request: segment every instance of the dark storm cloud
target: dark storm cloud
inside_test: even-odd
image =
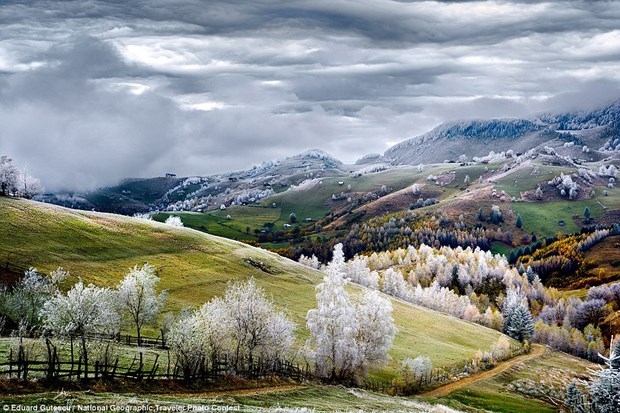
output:
[[[184,175],[212,173],[237,169],[318,146],[349,162],[368,152],[382,152],[391,144],[426,131],[443,121],[461,118],[523,116],[542,111],[571,110],[588,105],[594,106],[620,97],[620,3],[612,1],[506,1],[484,2],[450,1],[432,2],[368,0],[223,1],[113,0],[2,2],[0,6],[0,153],[6,153],[38,175],[49,188],[72,187],[88,188],[113,183],[124,177],[160,175],[169,171]]]

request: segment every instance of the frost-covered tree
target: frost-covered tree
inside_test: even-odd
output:
[[[26,168],[20,173],[18,188],[18,195],[23,197],[27,199],[31,199],[34,197],[43,193],[44,189],[39,179],[32,177],[28,172]]]
[[[299,257],[298,262],[301,264],[307,266],[311,268],[318,269],[320,268],[320,263],[317,257],[313,253],[312,257],[307,257],[303,254]]]
[[[542,199],[544,195],[542,188],[539,186],[538,186],[535,192],[535,195],[538,200]]]
[[[568,195],[570,200],[574,199],[577,197],[579,189],[580,189],[576,182],[573,181],[571,175],[564,175],[562,172],[559,177],[555,177],[553,180],[549,181],[549,185],[555,186],[556,188],[560,190],[560,195],[564,196]]]
[[[12,164],[12,159],[4,155],[0,156],[0,195],[7,196],[11,193],[16,192],[19,178],[19,173],[16,167]]]
[[[361,303],[356,306],[356,323],[358,328],[356,336],[356,343],[358,350],[358,370],[357,377],[365,377],[369,369],[381,367],[385,365],[389,359],[388,352],[392,345],[397,330],[392,315],[392,306],[390,301],[380,296],[377,291],[366,291],[363,296]]]
[[[121,316],[127,319],[135,327],[139,346],[142,343],[141,336],[142,327],[146,324],[154,324],[158,315],[165,304],[167,293],[164,291],[158,294],[155,287],[159,283],[160,279],[156,274],[155,268],[149,264],[145,264],[140,268],[136,265],[128,272],[120,283],[117,288],[117,301]]]
[[[504,333],[513,338],[522,342],[531,339],[534,334],[534,325],[533,318],[527,304],[526,298],[517,289],[509,289],[502,311],[504,319],[504,324],[503,329]]]
[[[68,274],[62,268],[52,271],[49,276],[42,275],[35,268],[31,268],[25,272],[23,278],[10,290],[6,290],[3,295],[3,313],[10,319],[18,325],[20,333],[24,332],[41,324],[40,312],[44,304],[58,288],[59,284],[67,278]]]
[[[165,220],[165,224],[177,227],[182,227],[184,226],[182,222],[180,217],[171,215]]]
[[[242,359],[246,358],[250,367],[258,357],[276,358],[282,349],[288,350],[294,341],[293,336],[295,325],[283,313],[276,310],[274,304],[266,298],[264,290],[257,285],[252,277],[248,282],[234,282],[229,284],[223,300],[224,314],[228,319],[229,332],[233,343],[235,368],[239,367]]]
[[[408,293],[407,282],[405,281],[403,276],[401,272],[392,268],[388,268],[385,272],[383,276],[382,291],[386,294],[403,299],[407,299]]]
[[[106,334],[113,335],[119,332],[120,326],[120,318],[115,308],[115,292],[107,288],[103,288],[92,285],[85,286],[80,279],[65,295],[57,291],[54,296],[44,303],[41,313],[44,327],[52,333],[59,336],[67,336],[78,337],[81,342],[81,353],[84,363],[84,378],[88,377],[88,357],[87,336],[93,334]]]
[[[344,288],[346,283],[343,270],[344,262],[341,243],[334,247],[334,259],[328,264],[323,282],[316,287],[317,308],[311,309],[307,315],[307,324],[311,337],[307,344],[315,363],[317,376],[332,381],[349,382],[358,380],[363,377],[368,369],[381,365],[387,361],[387,352],[391,346],[396,331],[393,322],[390,302],[380,297],[376,292],[367,292],[358,305],[353,304]]]
[[[620,370],[620,336],[613,340],[610,346],[610,356],[608,362],[610,367],[616,370]]]
[[[607,367],[598,371],[594,372],[595,378],[588,387],[592,404],[592,410],[597,413],[612,413],[620,411],[620,369],[615,367],[620,359],[620,355],[616,351],[616,347],[612,345],[610,349],[610,354],[609,358],[603,358]]]
[[[207,349],[205,346],[205,330],[202,325],[201,320],[197,314],[181,314],[174,324],[173,323],[166,337],[166,341],[176,359],[176,363],[183,373],[184,378],[188,380],[193,376],[199,373],[204,366],[207,353]]]
[[[566,399],[566,404],[571,408],[572,412],[577,413],[585,413],[590,411],[588,402],[587,401],[587,397],[582,390],[578,388],[574,381],[569,384],[567,388]]]
[[[528,308],[524,305],[518,305],[512,312],[508,320],[505,319],[504,330],[507,335],[522,342],[530,339],[534,333],[534,325],[533,318]]]
[[[277,311],[273,303],[267,299],[264,292],[252,278],[246,282],[230,282],[224,297],[215,297],[192,314],[179,318],[168,334],[168,341],[176,357],[178,366],[182,369],[187,379],[201,371],[205,371],[226,360],[228,368],[239,373],[255,367],[257,359],[261,361],[261,367],[265,367],[286,357],[293,345],[295,325],[283,312]]]
[[[337,273],[342,277],[346,277],[345,266],[345,260],[342,243],[339,243],[334,246],[334,248],[332,256],[332,260],[328,264],[326,270],[329,273]]]
[[[432,373],[432,363],[429,357],[425,356],[419,356],[414,359],[410,358],[405,358],[402,362],[399,370],[399,374],[404,382],[404,389],[405,393],[418,388],[421,386],[423,380],[429,378]]]
[[[503,215],[501,209],[496,205],[492,205],[490,216],[490,221],[494,224],[498,224],[502,222],[503,222]]]
[[[424,186],[423,184],[415,183],[411,186],[411,188],[413,195],[418,195],[421,193]]]
[[[309,310],[307,314],[307,326],[310,332],[309,346],[312,350],[312,357],[315,363],[317,376],[332,381],[348,381],[353,380],[358,362],[358,355],[356,341],[357,330],[355,310],[344,287],[346,282],[339,265],[338,248],[334,248],[334,255],[336,262],[332,261],[327,267],[323,282],[316,287],[317,308]]]
[[[345,270],[348,278],[353,282],[372,289],[378,289],[379,274],[375,271],[371,271],[368,265],[368,261],[367,257],[361,257],[356,255],[353,259],[347,262]]]
[[[609,165],[607,168],[604,164],[599,167],[599,176],[604,177],[614,177],[614,179],[617,175],[617,168],[613,165]]]

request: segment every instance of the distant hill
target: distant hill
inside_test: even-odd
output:
[[[156,210],[164,210],[176,204],[180,210],[204,210],[217,208],[223,204],[255,202],[272,194],[280,192],[309,178],[319,178],[342,175],[345,169],[342,162],[325,152],[315,149],[294,156],[279,160],[267,161],[246,170],[230,172],[208,176],[177,177],[171,174],[166,176],[142,179],[127,179],[116,186],[108,187],[85,193],[60,193],[48,194],[42,198],[46,202],[77,209],[117,213],[125,215]]]
[[[397,165],[404,164],[412,165],[443,162],[447,160],[457,161],[462,154],[469,158],[486,156],[491,150],[497,153],[511,150],[516,153],[525,152],[548,145],[557,146],[570,141],[581,147],[587,145],[592,151],[588,156],[592,161],[598,152],[612,149],[620,151],[620,100],[610,105],[591,111],[557,114],[545,114],[529,119],[509,119],[475,120],[451,122],[439,126],[426,134],[406,140],[393,146],[385,152],[383,160]]]

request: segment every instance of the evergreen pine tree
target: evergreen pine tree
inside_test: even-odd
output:
[[[520,229],[523,226],[522,221],[520,214],[518,214],[517,217],[516,223],[516,227]]]
[[[531,339],[534,333],[534,323],[533,318],[528,308],[523,304],[519,304],[512,312],[505,327],[505,333],[511,337],[522,342]]]
[[[567,388],[566,400],[565,401],[572,411],[576,413],[584,413],[587,411],[586,405],[586,401],[584,393],[577,387],[574,381],[569,384]]]
[[[534,322],[526,300],[519,290],[510,289],[507,294],[503,307],[504,325],[503,332],[513,338],[522,342],[531,339],[534,333]]]

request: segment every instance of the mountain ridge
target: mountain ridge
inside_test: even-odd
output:
[[[383,156],[383,160],[397,165],[402,164],[436,163],[455,159],[462,154],[470,158],[484,156],[483,148],[497,152],[512,150],[516,152],[523,152],[550,144],[571,141],[577,144],[585,144],[596,150],[613,149],[620,148],[620,142],[615,143],[619,136],[620,128],[620,99],[592,111],[581,111],[558,114],[541,114],[526,118],[506,118],[482,120],[459,120],[444,123],[426,133],[403,141],[387,149]],[[583,132],[594,132],[588,134]]]

